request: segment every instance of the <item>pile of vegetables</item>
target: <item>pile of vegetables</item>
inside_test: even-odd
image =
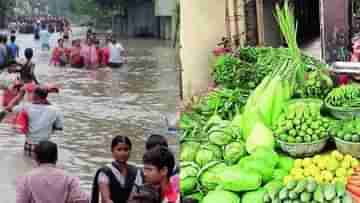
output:
[[[181,163],[180,178],[180,190],[183,197],[196,199],[203,203],[224,203],[307,202],[352,202],[350,196],[344,190],[346,179],[352,172],[352,168],[358,166],[358,161],[350,156],[342,154],[336,151],[325,155],[317,155],[312,158],[299,159],[294,162],[292,158],[278,154],[275,150],[275,136],[280,140],[291,143],[309,143],[337,134],[337,126],[334,121],[326,118],[320,114],[321,100],[325,98],[330,101],[328,94],[332,90],[333,85],[328,75],[321,70],[323,67],[321,63],[301,54],[296,42],[296,22],[286,0],[283,8],[276,6],[276,18],[289,48],[260,48],[248,47],[239,49],[236,53],[220,56],[217,60],[213,73],[214,80],[221,88],[200,99],[198,103],[193,105],[191,111],[184,113],[180,119],[181,146],[180,159]],[[297,92],[303,98],[318,98],[320,102],[299,101],[289,104],[290,99],[295,97]]]
[[[338,122],[338,127],[332,129],[334,130],[331,131],[331,135],[336,137],[342,140],[350,142],[354,142],[359,143],[360,141],[360,119],[355,119],[351,120],[347,120],[340,122]]]
[[[301,202],[308,203],[317,202],[321,203],[323,202],[352,203],[352,198],[350,193],[346,192],[345,185],[341,183],[329,184],[318,184],[314,179],[309,178],[296,181],[289,181],[286,185],[282,186],[278,185],[277,186],[269,187],[264,196],[264,203],[273,203],[286,202],[284,203]]]
[[[332,90],[328,95],[325,100],[326,104],[335,107],[352,108],[356,108],[360,107],[360,88],[358,85],[354,84],[348,84],[350,85],[341,86]]]
[[[304,82],[300,85],[299,84],[299,89],[297,92],[301,98],[313,98],[324,99],[332,89],[334,84],[332,80],[329,75],[322,70],[318,69],[313,71],[309,72]]]
[[[203,131],[203,127],[206,123],[207,122],[205,118],[202,115],[195,112],[185,112],[181,114],[181,117],[179,122],[180,134],[180,140],[190,139],[194,139],[199,140],[206,139],[206,135],[204,135]]]
[[[192,110],[197,113],[208,119],[216,112],[222,119],[227,120],[231,120],[237,114],[241,111],[246,102],[249,95],[249,91],[237,88],[233,89],[223,88],[214,91],[210,93],[206,96],[200,99],[200,101],[192,106]]]
[[[296,180],[301,180],[305,178],[309,177],[313,178],[316,182],[320,184],[325,183],[331,183],[340,182],[345,184],[347,177],[351,175],[353,171],[353,168],[358,166],[359,164],[358,160],[352,156],[343,154],[337,151],[333,151],[329,154],[316,155],[312,158],[298,159],[295,160],[294,166],[289,175],[284,178],[284,183],[286,184],[289,182]]]
[[[256,88],[266,76],[278,68],[282,66],[283,62],[288,60],[292,60],[292,53],[290,49],[286,48],[258,47],[245,47],[243,48],[239,48],[234,54],[226,54],[218,57],[215,63],[212,74],[214,80],[218,85],[229,88],[239,88],[252,90]],[[325,65],[312,57],[302,54],[300,55],[301,59],[304,64],[304,71],[311,72],[314,70],[324,69]],[[305,88],[306,92],[313,94],[313,90],[306,90],[309,88]],[[329,83],[321,83],[322,87],[326,87]],[[320,74],[322,78],[327,79],[324,74]],[[317,75],[318,71],[314,71],[314,74],[309,75]],[[309,84],[306,86],[309,87],[313,85]],[[317,86],[314,83],[313,87]]]
[[[208,203],[213,202],[212,197],[216,194],[223,193],[228,195],[216,198],[219,202],[222,198],[223,203],[231,202],[228,196],[235,196],[244,203],[256,203],[254,199],[258,198],[255,194],[261,191],[264,193],[264,186],[275,181],[281,184],[284,177],[288,175],[294,164],[294,160],[284,155],[279,155],[271,149],[265,148],[257,148],[251,155],[247,155],[245,150],[243,149],[233,154],[237,156],[242,155],[236,162],[233,158],[231,162],[225,160],[226,152],[223,150],[223,156],[217,157],[217,160],[212,160],[203,165],[201,165],[196,162],[190,162],[186,161],[181,163],[180,180],[180,189],[183,196],[187,198],[191,197],[200,200],[204,203]],[[233,149],[238,149],[235,145]],[[226,150],[226,147],[221,149]],[[242,196],[238,194],[243,193]],[[262,197],[259,199],[262,201]]]
[[[328,137],[331,125],[332,125],[330,120],[326,118],[321,116],[320,111],[320,107],[317,103],[305,102],[295,102],[294,104],[290,105],[285,113],[281,115],[277,124],[276,127],[275,133],[279,140],[290,143],[308,143],[320,140]]]

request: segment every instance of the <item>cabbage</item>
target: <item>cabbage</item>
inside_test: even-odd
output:
[[[237,114],[233,119],[231,122],[231,125],[232,127],[241,128],[242,119],[242,115],[241,114]]]
[[[237,192],[250,191],[258,189],[261,185],[262,181],[262,176],[257,173],[253,171],[249,170],[247,170],[236,167],[232,166],[234,167],[229,167],[222,171],[220,175],[219,174],[220,180],[220,184],[221,188],[227,190]]]
[[[263,182],[265,183],[269,181],[273,178],[273,174],[275,166],[276,165],[270,164],[266,161],[267,160],[257,158],[252,156],[248,156],[240,160],[240,161],[236,166],[237,168],[255,172],[261,175]]]
[[[225,129],[212,131],[209,134],[209,141],[213,144],[215,144],[221,146],[225,145],[231,142],[233,139],[232,135],[233,133],[231,129],[232,128],[223,128]]]
[[[260,189],[255,191],[247,192],[242,196],[242,200],[241,203],[264,203],[264,197],[266,193],[266,190],[264,188],[260,188]]]
[[[207,195],[206,195],[201,203],[240,203],[240,197],[236,194],[232,192],[221,190],[217,190],[209,192]]]
[[[275,169],[273,175],[273,179],[276,180],[281,180],[281,181],[283,180],[285,176],[289,175],[289,171],[287,171],[283,169]]]
[[[259,122],[257,123],[256,123],[249,137],[247,138],[246,143],[246,148],[248,153],[252,154],[255,150],[256,148],[261,147],[265,147],[269,148],[274,149],[275,145],[275,142],[272,131],[266,127],[263,123]]]
[[[200,143],[194,142],[186,142],[182,144],[181,145],[180,160],[183,161],[194,161],[196,157],[196,154],[200,146]]]
[[[246,155],[246,151],[245,146],[243,143],[239,142],[233,142],[225,146],[224,153],[224,160],[229,164],[233,164],[237,163],[240,159]]]
[[[282,169],[286,171],[290,172],[294,165],[294,161],[291,157],[285,156],[280,156],[279,161],[277,167],[280,169]]]
[[[215,145],[210,144],[208,145],[201,146],[196,155],[196,156],[195,160],[197,164],[202,167],[203,166],[212,161],[217,161],[222,159],[222,153],[221,148]]]
[[[261,159],[265,161],[273,168],[278,164],[279,160],[279,155],[272,149],[264,147],[257,147],[254,152],[251,156],[257,158],[257,159]]]
[[[197,185],[197,175],[199,171],[199,168],[195,163],[191,162],[183,162],[181,163],[180,178],[180,190],[182,194],[187,194],[191,193],[196,189]]]
[[[207,190],[207,191],[215,189],[218,186],[219,182],[219,174],[227,167],[225,163],[217,161],[216,161],[208,164],[201,169],[198,175],[199,180],[203,190]]]

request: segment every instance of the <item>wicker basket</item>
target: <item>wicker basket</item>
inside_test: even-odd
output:
[[[283,151],[289,154],[290,156],[295,157],[307,157],[312,156],[320,152],[324,149],[329,138],[328,137],[323,139],[309,143],[289,143],[282,141],[278,139],[277,140],[282,150]]]
[[[355,157],[360,158],[360,143],[357,143],[345,141],[340,139],[336,137],[334,138],[337,149],[342,153],[347,154],[349,154]]]

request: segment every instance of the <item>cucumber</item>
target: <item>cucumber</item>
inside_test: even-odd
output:
[[[332,203],[341,203],[342,202],[340,198],[338,197],[337,197],[330,202]]]
[[[335,186],[336,188],[336,195],[337,197],[341,197],[345,196],[346,188],[345,189],[345,184],[344,184],[340,182],[336,182]]]
[[[264,203],[271,203],[271,199],[268,193],[265,194],[263,199]]]
[[[342,200],[342,203],[353,203],[352,195],[348,192],[346,192],[345,195]]]
[[[317,186],[316,182],[312,180],[309,180],[307,186],[306,187],[306,191],[310,193],[316,192],[315,191],[317,187]]]
[[[296,192],[292,191],[290,191],[289,194],[289,198],[292,200],[296,200],[298,198],[298,194]]]
[[[327,184],[326,184],[324,188],[324,194],[325,200],[333,200],[336,196],[336,192],[335,185]]]
[[[300,196],[300,198],[301,202],[308,203],[311,199],[312,197],[311,193],[306,192],[302,192]]]
[[[323,203],[324,201],[323,189],[322,188],[320,185],[318,185],[314,194],[314,200],[316,200],[318,202]]]
[[[286,186],[287,189],[290,190],[294,189],[297,185],[297,181],[293,180],[292,180],[288,182]]]
[[[294,190],[296,193],[302,193],[305,189],[307,181],[303,180],[301,180],[301,182],[300,180]]]
[[[288,198],[288,193],[289,193],[287,189],[285,188],[283,188],[279,193],[279,198],[280,200],[284,200]]]
[[[268,194],[271,199],[275,199],[276,195],[277,196],[279,192],[283,187],[282,186],[282,182],[278,181],[272,181],[270,182],[263,187],[266,189],[266,190]]]

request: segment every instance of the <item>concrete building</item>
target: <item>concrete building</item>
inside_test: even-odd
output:
[[[171,39],[174,35],[174,19],[176,4],[176,0],[133,0],[128,2],[128,6],[125,11],[118,14],[114,16],[113,21],[113,32],[119,34],[117,35],[132,37],[153,37],[167,40]]]

